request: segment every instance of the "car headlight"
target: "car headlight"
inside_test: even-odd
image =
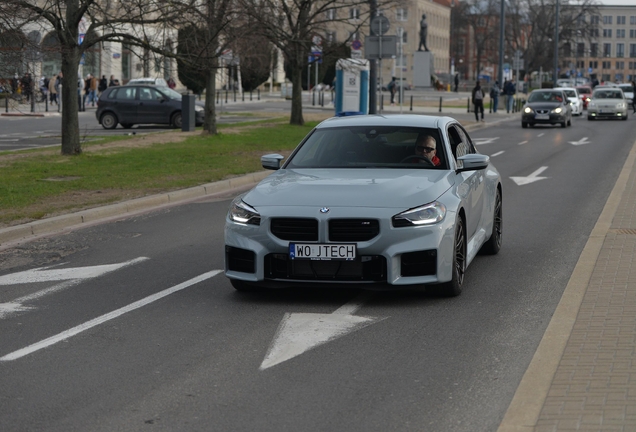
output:
[[[594,102],[590,100],[589,104],[588,105],[589,108],[596,108],[596,106],[595,102]]]
[[[619,103],[616,106],[617,109],[624,109],[626,108],[626,104],[623,102]]]
[[[228,214],[229,219],[237,223],[255,225],[260,225],[261,218],[259,213],[255,209],[244,202],[239,197],[233,201],[230,207]]]
[[[423,225],[431,225],[439,222],[443,220],[446,214],[446,207],[441,203],[436,201],[417,208],[411,209],[393,216],[392,223],[394,227],[418,226]]]
[[[195,111],[199,112],[203,112],[204,110],[204,108],[200,106],[196,105],[195,106]]]
[[[533,112],[532,108],[528,107],[527,106],[524,110],[525,113],[531,113]]]
[[[562,108],[561,107],[557,107],[559,108],[554,109],[553,112],[558,114],[562,112]]]

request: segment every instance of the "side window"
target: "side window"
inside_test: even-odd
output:
[[[135,99],[136,92],[137,88],[135,87],[131,87],[125,86],[120,88],[119,88],[117,92],[116,99],[119,100],[130,101]]]
[[[467,135],[459,126],[455,125],[451,125],[448,129],[448,133],[452,152],[455,159],[466,154],[471,153],[475,153],[474,148]]]
[[[465,153],[463,154],[473,154],[477,153],[476,149],[474,145],[474,144],[465,130],[460,126],[457,128],[462,139],[462,144],[464,145],[464,149]]]
[[[148,101],[153,99],[152,89],[144,87],[140,87],[142,88],[139,88],[139,99],[142,100]]]

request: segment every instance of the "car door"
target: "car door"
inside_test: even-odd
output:
[[[478,170],[476,171],[466,171],[456,174],[457,187],[458,193],[464,202],[464,206],[466,214],[466,221],[467,239],[472,238],[483,223],[484,201],[485,175],[484,170]],[[477,153],[473,143],[464,129],[458,124],[454,124],[448,127],[449,138],[453,155],[456,159],[462,155]]]
[[[118,118],[118,122],[122,124],[137,124],[137,102],[136,100],[137,88],[133,86],[123,86],[118,88],[112,106]]]
[[[150,87],[139,87],[139,103],[138,107],[139,123],[152,124],[169,124],[172,108],[167,97],[164,96],[161,92],[154,88]]]

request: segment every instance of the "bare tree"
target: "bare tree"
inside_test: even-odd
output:
[[[241,0],[245,13],[261,25],[256,29],[262,36],[266,38],[282,52],[287,66],[291,73],[292,91],[292,103],[290,119],[290,124],[303,125],[304,121],[302,110],[302,73],[307,63],[307,57],[316,41],[316,36],[324,38],[329,31],[334,29],[336,23],[344,23],[350,26],[351,31],[356,31],[363,25],[368,24],[368,5],[368,0]],[[349,19],[349,11],[352,7],[361,11],[360,20],[353,25]]]
[[[524,47],[524,63],[527,71],[538,70],[542,68],[547,71],[554,68],[554,49],[556,0],[509,0],[507,13],[510,17],[510,25],[507,25],[507,43],[519,47]],[[595,27],[590,25],[590,16],[599,14],[595,0],[583,0],[570,3],[566,0],[560,0],[559,27],[559,41],[560,47],[579,41],[590,41],[594,39],[596,33],[588,31]]]
[[[495,55],[498,51],[497,45],[499,30],[499,24],[500,20],[498,10],[499,0],[467,0],[463,9],[466,15],[462,20],[467,23],[472,33],[472,35],[476,57],[474,76],[475,79],[481,70],[481,65],[483,60],[487,60],[493,63]]]
[[[61,69],[64,79],[62,90],[63,109],[62,114],[62,154],[69,155],[82,153],[78,117],[78,74],[79,64],[82,54],[94,46],[106,41],[124,42],[160,52],[163,50],[163,41],[166,23],[180,21],[182,8],[189,5],[189,0],[174,0],[170,2],[163,0],[128,0],[124,2],[116,2],[112,0],[1,0],[0,5],[0,16],[5,17],[2,21],[6,31],[10,30],[17,31],[27,28],[53,32],[59,42],[58,47],[62,65]],[[79,40],[80,28],[85,26],[85,36],[83,40]],[[29,41],[34,44],[40,41]]]
[[[216,74],[221,66],[219,62],[231,45],[234,40],[251,30],[246,24],[236,9],[237,3],[232,0],[205,0],[201,3],[193,3],[191,7],[184,11],[177,25],[183,27],[188,26],[189,30],[188,37],[182,46],[183,50],[178,54],[180,62],[186,64],[189,69],[201,71],[205,76],[206,97],[205,102],[205,119],[203,127],[204,134],[217,134],[215,101],[216,87]]]

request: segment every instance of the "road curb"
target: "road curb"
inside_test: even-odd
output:
[[[106,221],[126,217],[153,210],[170,205],[178,205],[232,190],[242,188],[257,183],[269,175],[273,171],[261,171],[238,177],[175,191],[168,192],[80,211],[36,221],[12,227],[0,229],[0,250],[49,235],[80,228]]]

